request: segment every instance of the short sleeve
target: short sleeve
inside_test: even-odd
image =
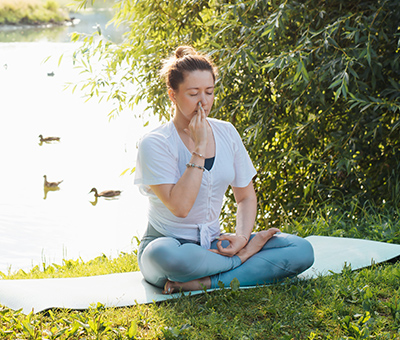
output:
[[[174,184],[180,179],[176,157],[170,149],[167,138],[161,134],[148,134],[140,141],[138,151],[136,166],[134,183],[138,185]]]
[[[234,179],[231,184],[231,186],[236,187],[246,187],[257,173],[251,160],[245,147],[239,134],[234,126],[230,123],[230,132],[233,143],[234,159],[234,167],[235,175]]]

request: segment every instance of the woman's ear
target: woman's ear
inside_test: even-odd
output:
[[[168,88],[168,95],[171,101],[175,104],[175,94],[174,90],[170,88],[169,90]]]

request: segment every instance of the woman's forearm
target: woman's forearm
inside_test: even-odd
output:
[[[198,195],[201,185],[203,173],[204,170],[200,169],[196,167],[187,167],[181,178],[178,181],[171,189],[170,196],[170,202],[175,212],[174,215],[181,217],[186,217],[189,212],[193,206]],[[204,167],[204,160],[197,156],[193,155],[190,161],[191,164],[195,164]]]
[[[246,187],[241,188],[239,187],[233,187],[233,190],[237,204],[236,233],[236,235],[221,235],[217,244],[217,250],[211,250],[222,255],[229,256],[235,255],[245,247],[250,239],[250,236],[253,229],[257,211],[257,201],[252,182]],[[222,247],[221,240],[226,240],[230,243],[226,248]]]
[[[236,235],[240,236],[241,235],[245,237],[248,241],[251,233],[253,230],[256,217],[257,209],[257,201],[255,196],[253,197],[249,197],[241,201],[237,206],[236,229]]]
[[[248,241],[251,233],[254,227],[257,211],[257,199],[254,188],[251,181],[248,186],[243,188],[233,188],[234,193],[237,204],[236,229],[236,235],[241,235],[245,237]]]
[[[185,171],[176,184],[152,185],[151,187],[153,191],[173,214],[178,217],[186,217],[194,204],[200,189],[203,175],[203,170],[197,167],[187,167]],[[189,163],[204,167],[205,160],[194,154]]]

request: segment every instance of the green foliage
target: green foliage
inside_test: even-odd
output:
[[[100,37],[85,37],[82,49],[75,55],[83,70],[92,74],[85,83],[89,97],[99,95],[115,102],[114,115],[127,106],[132,108],[140,100],[147,101],[149,109],[161,119],[170,119],[169,104],[165,88],[158,76],[162,59],[171,53],[178,45],[187,44],[212,55],[220,69],[213,116],[232,122],[240,132],[258,171],[255,183],[259,199],[259,225],[280,224],[285,218],[301,216],[328,203],[342,204],[345,210],[355,204],[362,207],[367,203],[375,207],[386,206],[399,207],[400,201],[400,72],[399,67],[400,45],[400,32],[398,22],[400,15],[400,2],[387,0],[336,0],[325,2],[314,0],[299,1],[257,0],[236,1],[224,0],[180,0],[164,1],[129,0],[116,2],[115,24],[128,24],[130,29],[121,45],[113,45]],[[235,222],[230,220],[234,209],[232,193],[228,193],[228,198],[223,216],[228,229]],[[104,69],[94,71],[89,63],[94,57],[105,60]]]
[[[40,1],[38,0],[2,0],[0,4],[0,24],[39,24],[52,22],[53,23],[61,23],[68,19],[68,14],[66,10],[62,9],[57,1],[53,0]]]

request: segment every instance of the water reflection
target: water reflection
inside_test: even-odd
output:
[[[9,25],[5,26],[0,26],[0,41],[5,42],[21,42],[44,41],[52,41],[52,42],[65,40],[66,33],[67,27],[50,25],[46,26],[30,26],[24,25],[20,26]]]
[[[113,18],[113,13],[112,9],[91,9],[83,11],[69,13],[72,19],[73,18],[76,24],[62,25],[41,25],[37,26],[27,25],[18,26],[14,25],[0,25],[0,42],[37,42],[41,41],[54,42],[70,42],[70,37],[72,33],[77,32],[87,34],[91,34],[97,31],[99,27],[103,36],[112,42],[119,43],[122,41],[122,36],[126,29],[124,26],[117,27],[106,24]]]
[[[95,195],[94,201],[88,201],[94,206],[96,206],[98,202],[98,199]]]
[[[58,186],[54,187],[50,187],[44,186],[44,195],[43,199],[47,199],[47,195],[49,191],[58,191],[61,189]]]

